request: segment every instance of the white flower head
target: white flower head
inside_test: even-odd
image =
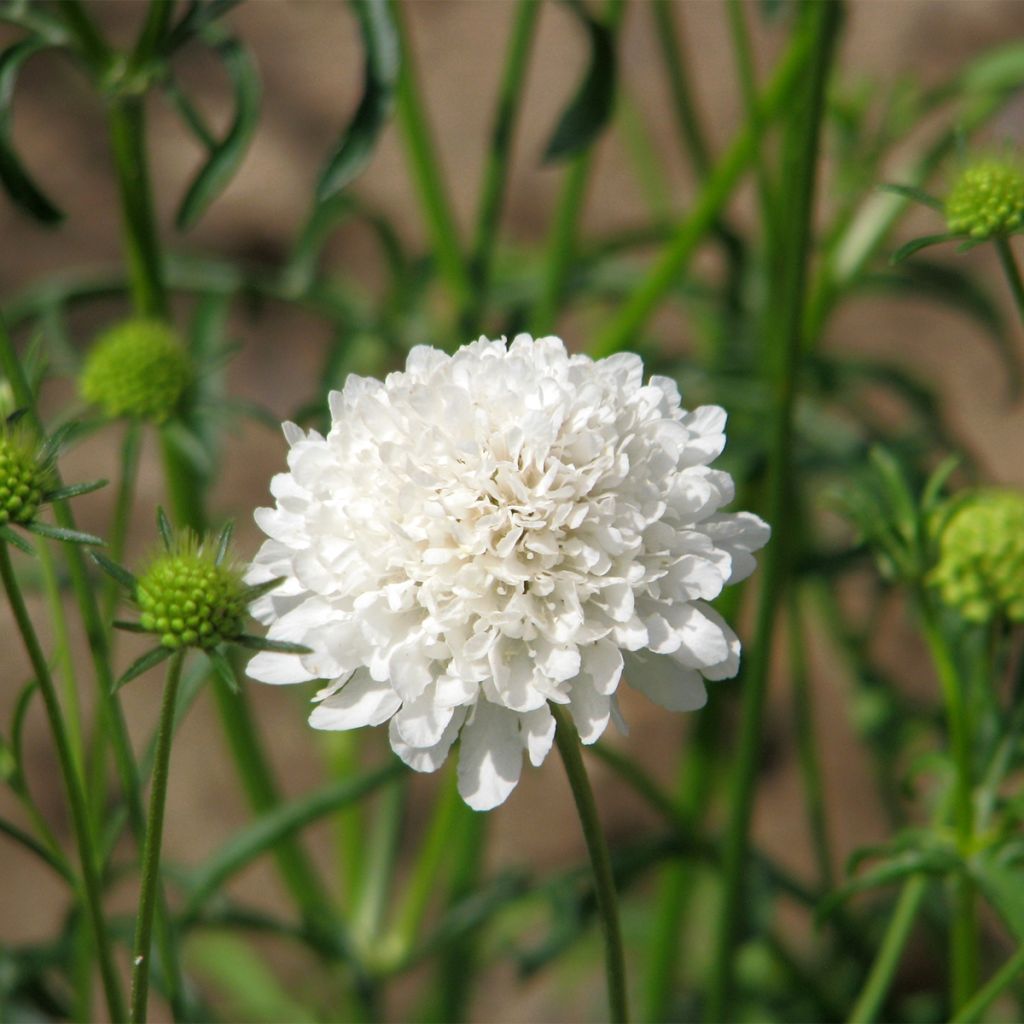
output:
[[[753,514],[720,512],[734,495],[731,476],[708,466],[724,448],[725,412],[714,405],[686,411],[674,381],[656,375],[645,385],[640,357],[622,353],[599,361],[567,353],[560,339],[517,336],[511,344],[482,338],[451,355],[423,345],[410,351],[405,370],[380,381],[352,376],[330,399],[332,426],[326,437],[285,424],[289,470],[271,481],[277,507],[256,510],[256,521],[268,536],[246,576],[251,584],[282,576],[285,582],[253,604],[252,614],[270,627],[268,637],[306,645],[310,655],[260,653],[249,662],[248,675],[268,684],[328,680],[309,721],[318,729],[348,729],[388,722],[392,749],[415,771],[436,771],[460,736],[459,791],[470,806],[483,811],[504,802],[517,783],[524,751],[539,766],[552,746],[555,726],[548,702],[566,705],[584,743],[595,743],[617,712],[616,691],[626,663],[629,683],[669,710],[695,710],[706,702],[705,680],[729,679],[737,673],[740,645],[733,631],[706,602],[755,569],[752,553],[766,544],[770,528]]]

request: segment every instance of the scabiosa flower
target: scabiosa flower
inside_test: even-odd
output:
[[[950,232],[981,240],[994,236],[1004,236],[1018,230],[1024,223],[1024,169],[1015,158],[986,158],[965,166],[954,182],[945,200],[945,212]]]
[[[79,384],[82,395],[89,402],[100,407],[106,416],[112,419],[126,417],[162,423],[174,413],[193,378],[189,355],[172,328],[158,319],[134,318],[115,325],[98,339],[87,356]]]
[[[596,742],[617,712],[616,691],[627,659],[629,683],[671,710],[694,710],[706,702],[704,681],[728,678],[737,672],[740,646],[734,632],[706,602],[755,569],[752,552],[766,544],[769,528],[753,514],[720,512],[733,496],[732,479],[709,465],[724,448],[725,411],[715,406],[684,410],[675,382],[657,375],[644,384],[641,358],[625,353],[598,361],[567,353],[560,339],[519,336],[510,345],[481,338],[451,356],[426,346],[411,350],[405,369],[380,381],[352,376],[330,399],[333,426],[326,437],[285,424],[289,470],[271,481],[277,507],[257,510],[256,521],[268,535],[246,578],[252,584],[283,576],[283,584],[254,603],[252,615],[269,626],[268,639],[305,644],[312,652],[301,657],[263,652],[249,662],[248,675],[270,684],[328,680],[309,721],[318,729],[347,729],[389,722],[391,747],[414,770],[436,771],[460,735],[459,790],[470,807],[486,810],[503,802],[518,782],[523,752],[538,766],[551,748],[555,726],[548,702],[567,705],[584,743]]]
[[[1024,494],[1012,490],[982,489],[966,496],[952,499],[952,507],[942,519],[937,563],[929,576],[929,582],[936,587],[943,602],[958,609],[967,622],[986,623],[1003,614],[1010,622],[1024,622]]]

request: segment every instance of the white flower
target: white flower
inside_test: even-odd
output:
[[[731,476],[708,466],[724,448],[725,412],[713,405],[685,411],[674,381],[656,375],[645,385],[640,357],[624,353],[598,361],[567,353],[560,339],[519,336],[511,343],[481,339],[451,356],[426,346],[412,349],[405,369],[379,381],[354,376],[329,398],[333,424],[326,438],[286,423],[289,470],[271,481],[276,508],[256,510],[256,521],[268,536],[246,577],[250,584],[284,576],[285,582],[253,605],[253,615],[270,626],[268,637],[306,644],[309,655],[259,653],[248,665],[249,676],[271,684],[329,680],[309,721],[322,730],[389,724],[392,748],[417,771],[435,771],[460,735],[459,790],[470,807],[486,810],[503,802],[518,782],[523,751],[539,766],[552,746],[555,725],[548,702],[567,705],[584,743],[594,743],[617,714],[616,691],[626,662],[630,684],[670,710],[695,710],[706,702],[705,682],[734,676],[741,646],[731,628],[705,603],[751,572],[770,529],[753,514],[719,512],[734,496]]]

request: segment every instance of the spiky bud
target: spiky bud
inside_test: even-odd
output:
[[[139,318],[122,322],[101,335],[88,354],[80,380],[80,390],[86,401],[99,406],[109,418],[129,417],[161,423],[174,412],[193,377],[189,356],[172,328],[157,320]]]
[[[967,235],[976,239],[1008,235],[1024,225],[1024,169],[1015,161],[1003,158],[988,158],[966,166],[955,180],[946,198],[945,209],[948,227],[951,233]]]
[[[1024,622],[1024,493],[1007,490],[983,489],[963,498],[957,499],[939,534],[939,559],[928,580],[937,588],[944,603],[958,609],[964,618],[974,623],[986,623],[1001,615],[1014,622]]]
[[[162,645],[169,648],[198,647],[207,649],[236,638],[242,633],[244,616],[246,612],[245,588],[239,571],[226,564],[217,564],[214,553],[205,549],[191,537],[184,537],[174,550],[156,558],[137,584],[136,600],[141,610],[140,624],[145,630],[158,634]]]
[[[50,479],[49,466],[40,458],[38,447],[30,436],[14,428],[3,427],[0,431],[0,526],[8,523],[27,524],[33,521],[49,487]]]

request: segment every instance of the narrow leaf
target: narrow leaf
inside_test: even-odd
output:
[[[107,486],[108,480],[99,480],[64,486],[50,492],[45,496],[48,502],[60,501],[65,500],[93,492]]]
[[[47,538],[64,542],[86,545],[105,546],[105,541],[99,537],[86,533],[38,521],[34,521],[25,527],[32,532]]]
[[[181,421],[173,420],[164,424],[161,430],[164,438],[169,442],[197,476],[207,478],[213,473],[214,467],[213,457],[199,437]]]
[[[38,691],[38,680],[32,679],[23,688],[19,694],[13,711],[11,726],[11,747],[20,775],[22,770],[23,760],[23,732],[27,714],[34,696]]]
[[[0,180],[11,198],[19,207],[41,223],[54,226],[63,219],[64,215],[34,183],[24,168],[14,149],[12,134],[13,95],[17,76],[22,65],[32,56],[45,48],[46,44],[36,37],[30,37],[12,45],[0,55]]]
[[[919,237],[908,242],[895,251],[890,258],[890,264],[897,264],[920,250],[957,239],[960,236],[950,233],[939,234]]]
[[[1024,888],[1021,883],[1022,874],[1019,866],[1013,868],[990,856],[973,863],[971,873],[984,893],[987,899],[1019,942],[1024,942]]]
[[[41,860],[57,873],[74,888],[78,885],[76,878],[66,863],[41,844],[33,837],[15,825],[0,816],[0,833],[4,834]]]
[[[567,158],[585,150],[593,143],[608,123],[613,110],[616,81],[616,58],[612,33],[608,27],[590,16],[582,4],[573,3],[568,7],[580,20],[588,32],[591,50],[589,65],[580,86],[562,115],[545,149],[543,162],[551,162]]]
[[[33,547],[8,526],[0,526],[0,538],[5,542],[10,544],[22,552],[31,556],[36,555]]]
[[[246,603],[250,604],[259,597],[270,592],[279,586],[284,582],[284,577],[278,577],[273,579],[249,586],[243,593],[243,597]]]
[[[219,565],[223,564],[228,552],[234,528],[234,524],[233,520],[229,520],[222,528],[218,536],[217,543],[217,548],[215,558],[215,564]]]
[[[893,193],[920,203],[940,212],[944,212],[944,206],[941,200],[931,195],[918,187],[909,185],[892,183],[884,183],[878,186],[880,190]]]
[[[91,551],[90,555],[97,565],[134,596],[136,592],[138,583],[137,579],[129,570],[117,563],[101,552]]]
[[[173,529],[169,520],[162,506],[158,506],[156,516],[158,530],[165,548],[168,552],[172,551],[174,540]]]
[[[400,762],[393,761],[387,765],[358,777],[339,780],[287,804],[280,805],[240,831],[196,870],[192,878],[191,892],[184,913],[185,920],[194,918],[205,902],[231,878],[282,840],[296,833],[311,823],[356,801],[383,785],[400,777],[406,769]]]
[[[216,44],[216,48],[223,61],[233,86],[235,105],[234,118],[223,140],[214,147],[192,182],[177,213],[176,222],[179,229],[186,230],[194,225],[213,201],[225,188],[239,167],[257,126],[260,100],[260,86],[254,63],[245,48],[236,39],[225,39]]]
[[[239,684],[233,668],[227,657],[219,649],[213,648],[205,651],[205,652],[215,672],[232,693],[239,693]]]
[[[310,648],[301,644],[264,638],[246,634],[242,634],[233,641],[239,645],[252,650],[301,655],[312,653]]]
[[[152,631],[145,628],[140,623],[123,620],[114,620],[113,627],[122,631],[137,633],[151,633]]]
[[[126,684],[162,662],[176,652],[171,649],[162,645],[151,650],[137,659],[115,683],[112,692],[116,693],[120,689]]]
[[[68,440],[76,433],[77,423],[72,420],[61,425],[43,441],[40,450],[40,457],[44,462],[55,458]]]
[[[351,0],[359,22],[365,56],[363,95],[355,114],[322,172],[317,189],[317,200],[321,203],[337,194],[360,173],[369,161],[378,137],[392,110],[400,65],[400,49],[392,10],[387,0]]]

